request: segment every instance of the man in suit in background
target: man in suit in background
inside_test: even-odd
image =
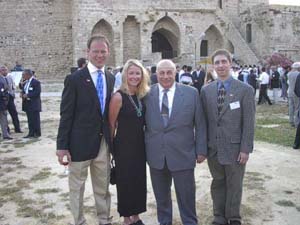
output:
[[[39,81],[35,78],[34,79],[33,74],[31,70],[27,69],[25,69],[22,74],[23,78],[25,81],[21,95],[22,99],[22,110],[27,114],[29,132],[27,136],[23,138],[40,137],[41,135],[40,119],[41,105],[41,100],[40,96],[41,92],[41,85]]]
[[[13,139],[11,138],[7,129],[8,125],[7,116],[7,112],[8,96],[8,92],[6,88],[5,90],[5,83],[3,83],[0,79],[0,123],[2,134],[4,140],[9,140]]]
[[[299,149],[300,145],[300,124],[299,120],[300,120],[299,110],[300,92],[300,62],[295,62],[292,66],[294,73],[295,71],[294,77],[295,75],[296,79],[293,90],[291,90],[295,96],[295,98],[298,98],[296,102],[298,102],[297,114],[296,117],[295,121],[297,122],[297,129],[294,143],[293,148],[295,149]],[[291,86],[290,84],[289,89]]]
[[[197,70],[192,73],[193,79],[193,85],[198,91],[200,95],[200,93],[201,89],[204,83],[205,76],[205,72],[202,69],[200,64],[198,67],[197,65]]]
[[[87,51],[89,63],[86,67],[66,77],[65,81],[65,85],[62,96],[61,107],[61,117],[58,131],[57,142],[57,155],[59,163],[63,164],[65,156],[69,165],[69,171],[70,205],[74,220],[76,225],[87,224],[83,214],[83,200],[85,184],[88,172],[88,168],[90,168],[91,177],[95,200],[97,217],[99,225],[111,224],[110,209],[111,198],[108,188],[110,177],[110,154],[109,150],[110,136],[108,121],[108,108],[110,99],[114,86],[114,76],[106,71],[105,64],[109,56],[109,43],[105,36],[97,35],[90,38],[87,44]]]
[[[157,65],[157,72],[158,84],[152,85],[151,89],[145,99],[147,111],[145,116],[146,124],[145,138],[147,159],[150,169],[152,184],[157,204],[157,212],[158,220],[161,225],[172,225],[172,211],[171,188],[172,178],[174,182],[181,219],[183,225],[197,225],[197,219],[195,205],[195,188],[194,169],[196,162],[201,163],[204,159],[207,151],[206,144],[205,121],[199,116],[203,113],[199,103],[199,96],[198,92],[195,88],[176,83],[175,80],[176,71],[175,64],[170,60],[161,60]]]
[[[11,76],[8,75],[8,70],[6,66],[1,66],[0,68],[0,72],[8,87],[9,97],[9,99],[7,107],[9,113],[12,119],[14,127],[15,133],[22,133],[21,129],[20,128],[20,124],[19,120],[18,115],[14,101],[15,97],[15,84]]]
[[[255,117],[255,104],[253,96],[254,92],[253,88],[246,84],[232,78],[230,72],[232,61],[232,57],[228,51],[222,49],[216,51],[212,57],[213,66],[218,76],[217,80],[202,88],[200,97],[200,101],[203,108],[207,124],[208,160],[208,164],[213,180],[211,186],[211,192],[213,203],[213,212],[214,214],[213,225],[241,225],[240,207],[242,196],[242,189],[245,166],[248,160],[250,154],[253,150],[254,129]]]

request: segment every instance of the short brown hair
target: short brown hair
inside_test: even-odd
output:
[[[214,58],[218,55],[223,55],[228,59],[230,63],[232,62],[232,58],[231,54],[228,50],[224,49],[219,49],[217,50],[213,53],[211,57],[213,65],[214,63]]]
[[[110,44],[107,38],[104,36],[100,34],[96,34],[98,35],[92,35],[88,40],[87,44],[87,48],[90,49],[91,43],[96,40],[98,41],[102,41],[105,42],[109,50],[110,46]]]

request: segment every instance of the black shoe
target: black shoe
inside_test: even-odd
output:
[[[241,225],[241,222],[236,220],[234,221],[230,221],[230,225]]]
[[[220,223],[213,222],[212,225],[230,225],[228,223],[224,224],[220,224]]]
[[[15,131],[15,133],[22,133],[24,132],[20,130],[16,130],[18,131]]]
[[[293,147],[293,149],[299,149],[300,145],[299,147],[299,144],[294,144]]]
[[[132,224],[134,225],[146,225],[141,221],[143,220],[139,220],[136,222]]]
[[[31,138],[35,136],[32,135],[27,135],[22,138]]]
[[[34,137],[37,138],[41,136],[40,134],[35,134]]]
[[[3,137],[4,140],[12,140],[14,138],[7,136],[9,137]]]

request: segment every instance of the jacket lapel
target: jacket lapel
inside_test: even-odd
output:
[[[174,119],[176,115],[182,108],[184,98],[183,93],[181,90],[181,86],[176,83],[176,88],[175,90],[173,102],[171,114],[169,119],[167,127],[171,124],[172,124],[171,121],[174,120]]]
[[[87,67],[86,66],[83,70],[82,68],[82,72],[81,76],[83,84],[87,87],[87,92],[90,96],[91,98],[95,100],[97,109],[99,113],[101,116],[102,118],[101,108],[97,93],[97,91]]]
[[[215,118],[216,119],[218,118],[218,114],[217,101],[218,96],[217,81],[212,82],[214,83],[208,84],[211,85],[211,91],[210,95],[211,101],[208,102],[212,102],[216,104],[212,104],[212,111],[213,115]]]

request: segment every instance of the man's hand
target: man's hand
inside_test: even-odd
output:
[[[198,155],[197,158],[197,163],[199,163],[199,164],[206,160],[207,157],[203,155]]]
[[[240,152],[237,160],[239,164],[244,165],[246,164],[249,158],[249,153]]]
[[[69,150],[58,150],[57,149],[56,154],[58,158],[59,163],[62,165],[63,165],[63,160],[64,156],[68,156],[67,157],[68,162],[71,162],[71,156]]]

